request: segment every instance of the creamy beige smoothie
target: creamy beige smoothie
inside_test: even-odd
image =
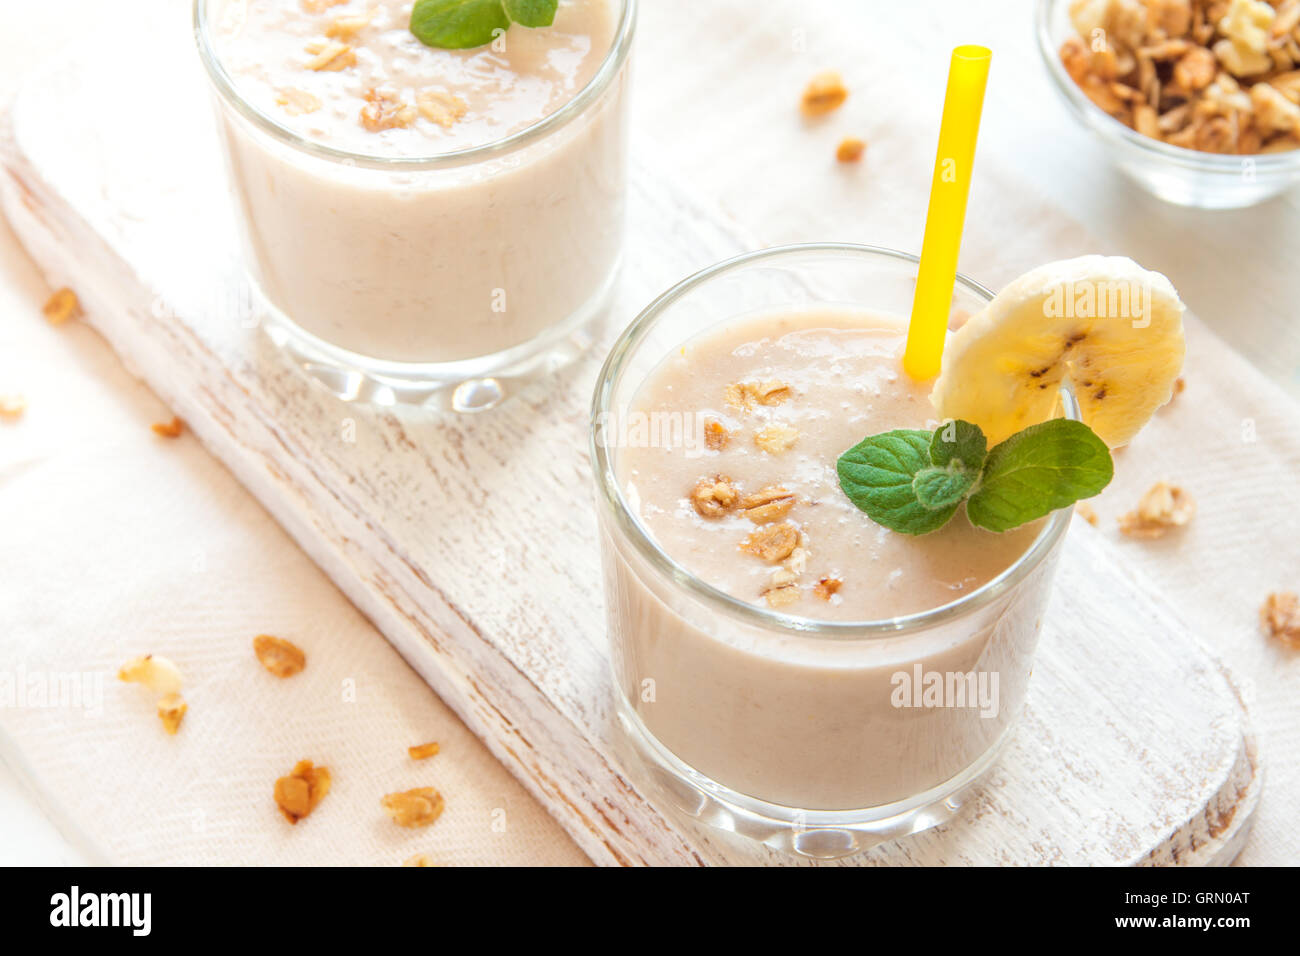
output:
[[[223,109],[225,139],[252,263],[262,291],[292,322],[329,344],[375,359],[406,363],[440,363],[482,357],[526,346],[595,311],[613,279],[622,240],[625,173],[625,116],[622,74],[568,117],[512,146],[455,161],[446,155],[501,142],[567,109],[598,74],[615,41],[623,0],[562,0],[552,27],[533,29],[513,25],[489,45],[464,51],[426,47],[409,30],[412,0],[208,0],[212,47],[241,107]],[[319,147],[348,154],[321,159]]]
[[[961,512],[940,531],[916,538],[872,523],[841,491],[836,472],[837,457],[868,435],[899,428],[935,428],[928,383],[915,383],[901,371],[902,321],[866,313],[824,310],[739,318],[686,343],[667,357],[641,386],[626,416],[676,440],[638,441],[655,430],[626,427],[614,455],[615,471],[629,509],[660,550],[691,576],[737,600],[777,614],[824,622],[876,621],[927,611],[966,596],[1006,571],[1036,541],[1041,521],[1000,535],[972,526]],[[1019,586],[960,620],[900,636],[845,637],[748,626],[700,610],[617,535],[605,535],[615,667],[626,699],[650,734],[691,767],[734,791],[781,806],[817,810],[870,808],[907,800],[959,775],[991,750],[1022,705],[1050,572],[1047,561]],[[918,706],[931,673],[955,687],[960,676],[969,693],[965,706]],[[665,426],[673,415],[690,424],[676,430]]]

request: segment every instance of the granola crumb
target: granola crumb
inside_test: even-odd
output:
[[[276,781],[273,794],[276,803],[284,817],[292,824],[310,815],[328,793],[333,780],[327,766],[314,766],[311,760],[301,760],[294,766],[289,775],[280,778]]]
[[[704,438],[706,447],[711,450],[720,451],[726,447],[730,439],[730,433],[719,421],[711,420],[704,425]]]
[[[337,40],[352,40],[371,22],[372,14],[367,13],[348,16],[340,16],[333,19],[326,30],[326,37]]]
[[[306,662],[305,653],[290,641],[262,633],[254,638],[253,645],[256,656],[265,669],[277,677],[286,678],[301,672],[305,668]]]
[[[842,163],[853,163],[861,160],[866,150],[866,141],[857,137],[847,137],[842,140],[836,149],[836,160]]]
[[[789,522],[778,524],[769,524],[761,527],[750,534],[740,546],[741,550],[753,555],[768,563],[774,563],[782,561],[791,555],[799,543],[799,530]]]
[[[170,735],[175,735],[188,709],[185,700],[177,693],[170,693],[160,699],[157,706],[157,713],[163,724],[165,731]]]
[[[423,787],[385,795],[380,803],[397,825],[407,828],[425,827],[436,821],[445,808],[444,798],[435,788]]]
[[[151,429],[157,436],[173,439],[180,437],[184,429],[184,422],[178,417],[174,417],[168,422],[152,423]]]
[[[1188,525],[1195,512],[1195,501],[1186,491],[1162,481],[1157,483],[1140,499],[1137,509],[1119,517],[1120,532],[1130,537],[1149,539],[1162,537],[1171,530]]]
[[[831,577],[822,577],[814,588],[814,592],[817,597],[825,601],[830,601],[831,597],[840,591],[843,583],[840,579]]]
[[[793,393],[789,386],[777,380],[768,380],[761,382],[753,382],[733,383],[727,386],[724,393],[724,399],[727,405],[742,411],[751,411],[756,405],[777,406],[789,399]]]
[[[305,65],[308,69],[318,72],[324,71],[336,72],[349,68],[357,63],[356,54],[349,45],[335,41],[312,41],[305,49],[311,56]]]
[[[373,88],[365,94],[367,105],[360,110],[360,121],[369,132],[377,132],[394,128],[406,128],[416,119],[418,112],[416,108],[402,101],[399,95],[390,91],[383,91]]]
[[[797,501],[797,496],[782,486],[767,486],[757,492],[745,496],[739,500],[739,508],[744,515],[755,524],[766,524],[785,517]]]
[[[726,511],[734,507],[739,500],[739,494],[729,477],[722,475],[715,475],[710,478],[702,478],[690,493],[690,500],[699,516],[706,518],[718,518]]]
[[[436,742],[429,742],[420,745],[409,747],[408,752],[409,757],[414,760],[424,760],[436,755],[440,752],[440,745]]]
[[[442,90],[425,90],[417,95],[416,102],[420,115],[446,129],[450,128],[468,113],[468,105],[461,98]]]
[[[15,421],[23,416],[27,408],[27,400],[20,395],[12,394],[0,395],[0,420]]]
[[[804,91],[801,102],[801,110],[805,116],[819,116],[827,114],[839,108],[847,100],[848,90],[844,85],[840,74],[833,70],[826,70],[814,76]]]
[[[793,583],[784,583],[764,589],[763,596],[771,608],[779,608],[789,606],[799,601],[801,597],[801,591],[798,585]]]
[[[1266,634],[1281,641],[1287,648],[1300,649],[1300,596],[1292,592],[1276,592],[1269,595],[1260,612],[1261,623]]]
[[[319,110],[322,102],[315,96],[309,92],[294,88],[283,88],[277,91],[276,103],[284,108],[285,112],[292,116],[304,115]]]
[[[799,431],[791,426],[779,423],[772,423],[764,427],[755,434],[755,444],[764,451],[770,454],[780,454],[786,452],[796,443]]]
[[[409,858],[403,863],[403,867],[436,867],[438,866],[428,854],[418,854]]]
[[[81,310],[78,298],[71,289],[64,287],[56,291],[47,301],[43,307],[43,314],[52,324],[59,325],[80,315]]]
[[[182,685],[182,675],[176,664],[164,656],[149,654],[131,659],[120,668],[117,676],[119,681],[142,684],[150,690],[163,696],[178,693]]]
[[[1075,513],[1083,520],[1094,527],[1098,527],[1099,519],[1097,513],[1090,505],[1085,502],[1078,502],[1075,506]]]

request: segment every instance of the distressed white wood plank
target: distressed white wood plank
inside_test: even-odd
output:
[[[611,699],[586,439],[587,403],[601,351],[492,414],[465,420],[346,406],[320,391],[231,312],[238,276],[232,223],[214,135],[186,44],[130,52],[140,40],[126,37],[80,52],[29,84],[12,111],[2,145],[4,210],[50,281],[75,287],[87,305],[88,320],[241,480],[598,863],[784,862],[784,858],[703,832],[654,805],[620,767],[611,749]],[[1238,849],[1259,794],[1259,768],[1243,709],[1229,680],[1159,600],[1090,528],[1071,530],[1032,685],[1029,709],[994,777],[959,823],[870,851],[854,863],[1222,863]],[[618,326],[676,278],[745,246],[747,239],[646,166],[635,169],[629,263],[612,312]],[[132,107],[144,90],[154,106],[146,115]],[[175,81],[159,86],[160,69]]]

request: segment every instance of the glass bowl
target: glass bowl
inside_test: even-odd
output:
[[[1164,143],[1136,132],[1092,103],[1066,71],[1058,53],[1062,44],[1077,33],[1069,19],[1069,0],[1039,0],[1036,13],[1036,34],[1047,71],[1074,116],[1103,142],[1113,162],[1126,174],[1156,196],[1173,204],[1206,209],[1239,208],[1257,204],[1300,183],[1300,150],[1273,154],[1230,155],[1202,152]]]

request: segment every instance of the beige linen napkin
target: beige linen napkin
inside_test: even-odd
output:
[[[30,405],[23,419],[0,428],[0,732],[18,743],[19,758],[56,806],[110,862],[137,864],[397,864],[423,852],[440,864],[584,864],[586,859],[552,819],[473,736],[247,493],[189,434],[170,441],[148,427],[171,416],[146,389],[130,378],[101,339],[78,322],[54,328],[39,315],[45,291],[6,228],[0,240],[0,391],[24,392]],[[152,652],[169,656],[184,672],[189,710],[176,737],[165,736],[147,690],[115,680],[116,669],[131,656]],[[334,787],[312,816],[291,827],[271,798],[274,781],[305,757],[331,768]],[[445,814],[428,829],[400,829],[379,806],[385,792],[434,785],[446,798]],[[272,677],[253,656],[252,639],[263,632],[290,639],[307,651],[307,668],[289,679]],[[440,741],[441,754],[419,763],[408,758],[407,746]],[[5,681],[22,680],[25,698],[5,702]]]

